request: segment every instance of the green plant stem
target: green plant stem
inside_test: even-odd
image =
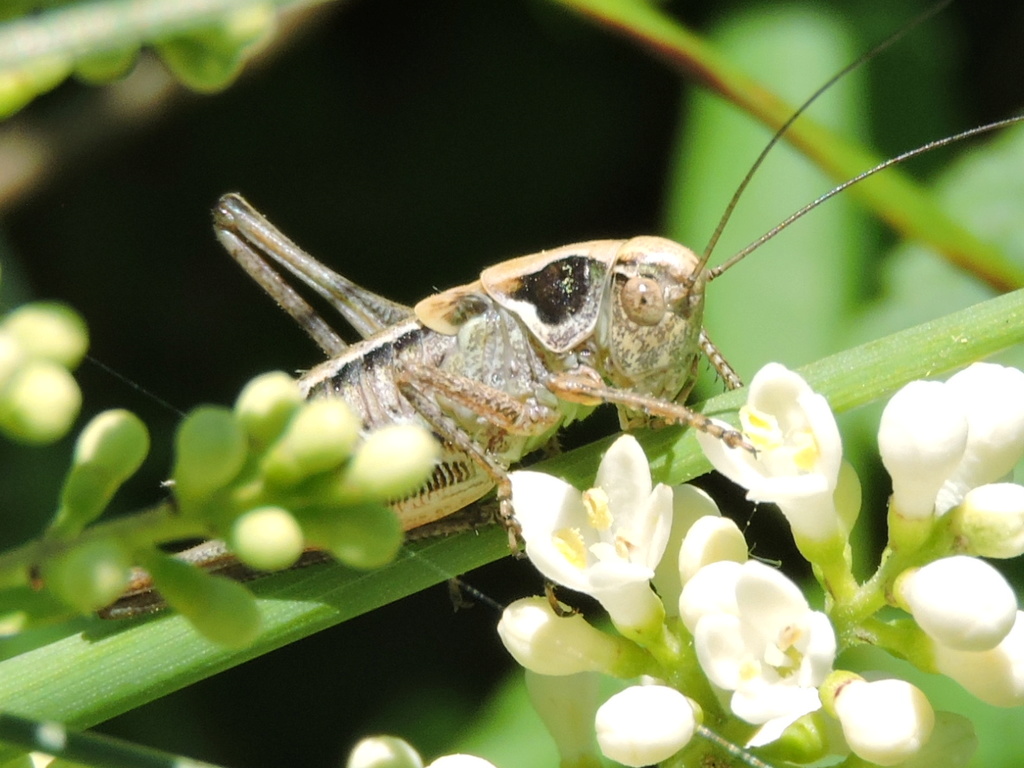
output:
[[[43,538],[34,540],[0,555],[0,588],[20,586],[28,582],[31,569],[71,546],[99,539],[114,539],[131,547],[147,544],[207,536],[207,529],[201,521],[181,517],[170,502],[164,502],[153,507],[125,517],[91,526],[71,540]]]

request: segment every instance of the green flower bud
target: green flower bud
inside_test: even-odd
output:
[[[820,761],[828,756],[830,745],[830,731],[834,730],[833,721],[820,709],[803,716],[786,726],[781,735],[766,745],[756,744],[764,749],[760,756],[770,761],[787,762],[794,764],[807,764]]]
[[[383,505],[368,503],[335,510],[320,510],[315,513],[304,515],[301,520],[306,537],[312,545],[329,551],[334,558],[348,566],[367,570],[381,567],[393,561],[402,544],[403,535],[399,521],[393,510]]]
[[[74,536],[103,512],[113,495],[124,481],[137,471],[149,451],[149,437],[146,427],[137,416],[125,410],[111,410],[102,413],[91,420],[79,435],[76,445],[73,465],[65,481],[61,497],[61,506],[49,532],[50,536],[65,537]]]
[[[125,479],[135,473],[149,452],[149,436],[145,424],[132,412],[122,409],[112,409],[99,414],[90,421],[81,432],[75,446],[74,460],[76,464],[89,464],[105,468],[114,476]]]
[[[260,632],[261,617],[254,598],[244,586],[228,579],[214,576],[172,557],[154,551],[139,558],[152,577],[154,583],[169,605],[182,614],[200,634],[215,643],[231,648],[242,648],[248,646]]]
[[[253,441],[262,447],[268,445],[277,439],[300,406],[304,402],[296,381],[283,372],[275,371],[258,376],[250,381],[243,389],[236,401],[234,409],[237,418]]]
[[[355,498],[396,499],[406,495],[418,489],[427,481],[440,455],[440,446],[427,430],[415,424],[397,424],[378,429],[370,433],[356,451],[345,472],[342,483],[342,493]]]
[[[33,302],[19,307],[4,317],[0,325],[0,332],[9,334],[19,342],[30,356],[50,360],[70,369],[79,364],[88,347],[88,333],[84,321],[75,311],[66,305],[54,302]]]
[[[40,444],[51,442],[63,436],[77,417],[81,403],[81,394],[77,384],[66,368],[47,360],[35,360],[28,363],[15,373],[0,396],[0,428],[13,438],[27,443]]]
[[[273,5],[256,5],[226,14],[220,24],[202,30],[159,42],[155,47],[166,65],[182,83],[199,92],[214,92],[227,86],[237,75],[250,49],[269,37],[274,29],[276,17]]]
[[[113,602],[123,591],[127,585],[131,574],[131,562],[126,552],[113,539],[99,539],[82,544],[44,564],[44,579],[48,588],[64,602],[84,614],[93,612]]]
[[[359,435],[361,424],[348,406],[340,399],[319,399],[305,404],[297,413],[288,425],[284,434],[270,449],[262,461],[261,468],[268,482],[283,486],[292,485],[312,475],[338,467],[349,457]]]
[[[175,492],[181,499],[192,500],[200,499],[229,484],[241,469],[247,457],[247,446],[244,432],[229,409],[211,406],[201,406],[189,413],[180,425],[176,439],[176,461],[172,475],[175,485]]]
[[[303,532],[295,518],[284,508],[267,506],[254,509],[243,514],[234,522],[230,537],[231,548],[243,562],[256,569],[264,571],[275,571],[290,567],[299,559],[304,547]]]

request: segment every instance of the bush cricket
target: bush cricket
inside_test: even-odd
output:
[[[393,504],[405,530],[415,530],[444,518],[496,489],[500,513],[515,538],[506,467],[546,444],[561,426],[586,416],[600,403],[615,403],[623,429],[658,422],[687,424],[715,435],[733,446],[748,447],[739,432],[721,428],[681,404],[692,387],[701,356],[706,356],[730,389],[742,384],[701,325],[705,285],[788,224],[853,183],[912,156],[1011,122],[1003,121],[930,144],[883,163],[819,198],[748,248],[712,270],[707,267],[710,249],[701,257],[671,241],[655,237],[583,242],[509,260],[484,270],[477,281],[429,296],[414,307],[400,305],[357,285],[325,267],[283,235],[237,194],[224,195],[214,211],[216,234],[232,256],[298,322],[330,358],[299,377],[307,397],[340,396],[353,406],[368,428],[407,419],[421,421],[443,441],[444,453],[430,482],[418,493]],[[274,261],[327,300],[363,339],[350,347],[271,265]],[[235,569],[222,547],[202,548],[188,556],[198,564]],[[143,580],[134,594],[145,595],[149,588]]]

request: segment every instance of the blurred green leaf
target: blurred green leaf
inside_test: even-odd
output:
[[[867,219],[848,196],[840,196],[765,245],[708,288],[704,322],[712,338],[737,370],[747,377],[771,360],[797,367],[839,348],[852,309],[864,288]],[[683,108],[665,213],[666,235],[700,252],[740,180],[771,134],[713,94],[698,90]],[[721,52],[737,65],[755,69],[783,95],[795,100],[818,86],[821,72],[836,71],[855,55],[848,30],[816,6],[794,5],[779,9],[760,9],[728,20],[712,35]],[[754,233],[764,232],[830,186],[826,177],[790,146],[778,144],[742,198],[718,245],[716,262],[745,246]],[[831,127],[850,135],[863,134],[867,102],[863,79],[855,72],[830,90],[825,108]],[[777,50],[786,50],[786,56],[772,55]]]
[[[84,0],[60,4],[30,15],[31,3],[19,4],[20,18],[11,12],[0,26],[0,118],[13,114],[38,95],[52,89],[74,71],[87,82],[104,82],[128,73],[141,46],[155,44],[171,70],[187,87],[206,92],[223,88],[237,76],[246,57],[270,35],[278,7],[300,4],[292,0]]]

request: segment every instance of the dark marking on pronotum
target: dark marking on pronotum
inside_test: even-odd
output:
[[[515,300],[527,302],[535,306],[538,318],[548,325],[558,325],[579,311],[590,298],[591,266],[593,260],[583,255],[574,255],[552,262],[536,272],[520,277],[520,285],[511,295]]]

